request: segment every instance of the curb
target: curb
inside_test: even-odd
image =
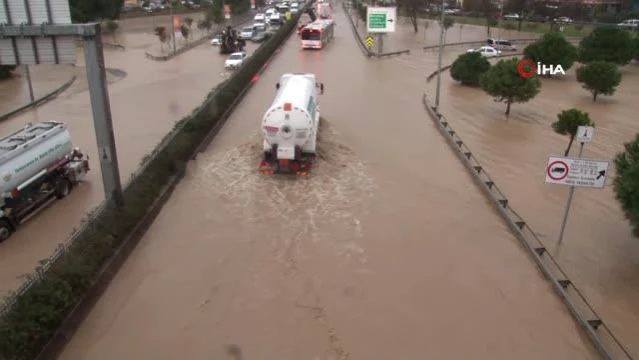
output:
[[[75,74],[71,79],[55,90],[39,98],[34,101],[2,115],[0,115],[0,121],[4,121],[13,117],[24,111],[44,104],[52,100],[67,89],[73,84],[76,79]]]
[[[345,3],[343,3],[343,8],[345,15],[350,23],[353,34],[357,41],[360,48],[365,56],[369,58],[373,57],[378,58],[388,57],[398,55],[406,54],[410,54],[410,49],[408,49],[379,54],[376,54],[367,48],[366,47],[362,39],[359,34],[357,29],[347,8]]]
[[[166,61],[170,60],[179,55],[185,52],[198,46],[203,44],[211,39],[210,35],[207,35],[186,45],[179,49],[174,52],[167,55],[161,55],[157,56],[145,51],[145,58],[155,61]],[[229,26],[236,27],[242,25],[251,20],[252,14],[249,14],[236,24],[232,24]],[[214,33],[220,30],[221,28],[212,31]]]

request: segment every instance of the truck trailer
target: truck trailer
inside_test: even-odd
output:
[[[16,230],[18,226],[43,209],[56,199],[60,199],[68,195],[76,184],[81,181],[89,170],[88,158],[83,155],[79,148],[74,148],[72,144],[70,134],[65,124],[58,122],[41,122],[36,124],[29,124],[20,130],[0,140],[0,242],[6,240]]]
[[[308,175],[315,158],[317,145],[317,137],[320,119],[320,114],[318,102],[318,95],[323,93],[324,89],[323,84],[317,82],[314,74],[304,73],[291,73],[282,75],[276,86],[276,94],[272,104],[265,113],[262,120],[263,144],[264,157],[260,164],[260,172],[264,174],[283,173],[293,173],[304,176]]]

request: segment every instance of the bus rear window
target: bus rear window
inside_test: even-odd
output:
[[[302,40],[321,40],[321,35],[319,31],[315,31],[305,30],[302,33]]]

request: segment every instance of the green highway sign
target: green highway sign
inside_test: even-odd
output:
[[[372,29],[386,29],[387,18],[386,13],[371,13],[373,14],[369,14],[369,27]]]
[[[396,14],[396,7],[367,7],[367,29],[369,33],[382,33],[395,32]]]

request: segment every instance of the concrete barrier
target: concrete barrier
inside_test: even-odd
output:
[[[71,76],[73,77],[58,88],[47,94],[37,99],[36,100],[0,116],[0,121],[4,121],[17,115],[24,111],[44,104],[56,98],[60,94],[70,87],[76,80],[76,76]]]
[[[459,135],[452,127],[451,123],[440,113],[438,109],[429,105],[425,93],[422,98],[425,110],[453,150],[501,216],[505,221],[522,246],[530,255],[546,279],[550,281],[554,290],[567,307],[571,314],[584,331],[603,359],[615,359],[632,360],[631,356],[573,283],[548,251],[545,246],[523,218],[512,208],[506,196],[498,187]],[[437,74],[437,71],[429,75],[430,79]]]

